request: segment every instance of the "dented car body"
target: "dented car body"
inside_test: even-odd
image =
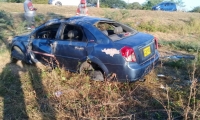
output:
[[[74,16],[74,17],[62,19],[54,19],[46,22],[35,29],[31,33],[15,37],[12,42],[11,53],[11,57],[13,61],[20,60],[29,63],[34,64],[37,60],[45,65],[52,64],[62,67],[69,71],[89,74],[92,79],[97,80],[107,80],[110,76],[114,76],[118,81],[134,81],[138,80],[142,78],[152,70],[155,66],[159,58],[159,55],[157,50],[158,46],[157,40],[154,36],[145,33],[139,32],[125,25],[115,21],[109,19],[93,17],[83,16]]]

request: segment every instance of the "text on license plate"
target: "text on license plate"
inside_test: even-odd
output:
[[[149,45],[148,47],[144,48],[143,51],[144,57],[149,56],[147,55],[151,54],[151,50]]]

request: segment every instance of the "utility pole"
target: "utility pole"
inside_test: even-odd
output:
[[[99,0],[97,0],[97,8],[99,8],[100,4],[99,5]]]

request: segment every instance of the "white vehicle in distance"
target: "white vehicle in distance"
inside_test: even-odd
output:
[[[74,6],[78,6],[80,2],[80,0],[49,0],[48,3],[48,4],[57,5],[55,6],[69,5]]]

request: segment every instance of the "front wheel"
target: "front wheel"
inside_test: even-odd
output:
[[[16,63],[18,60],[22,60],[22,62],[25,58],[25,55],[24,54],[20,48],[16,46],[14,46],[11,52],[11,61],[12,63]]]

